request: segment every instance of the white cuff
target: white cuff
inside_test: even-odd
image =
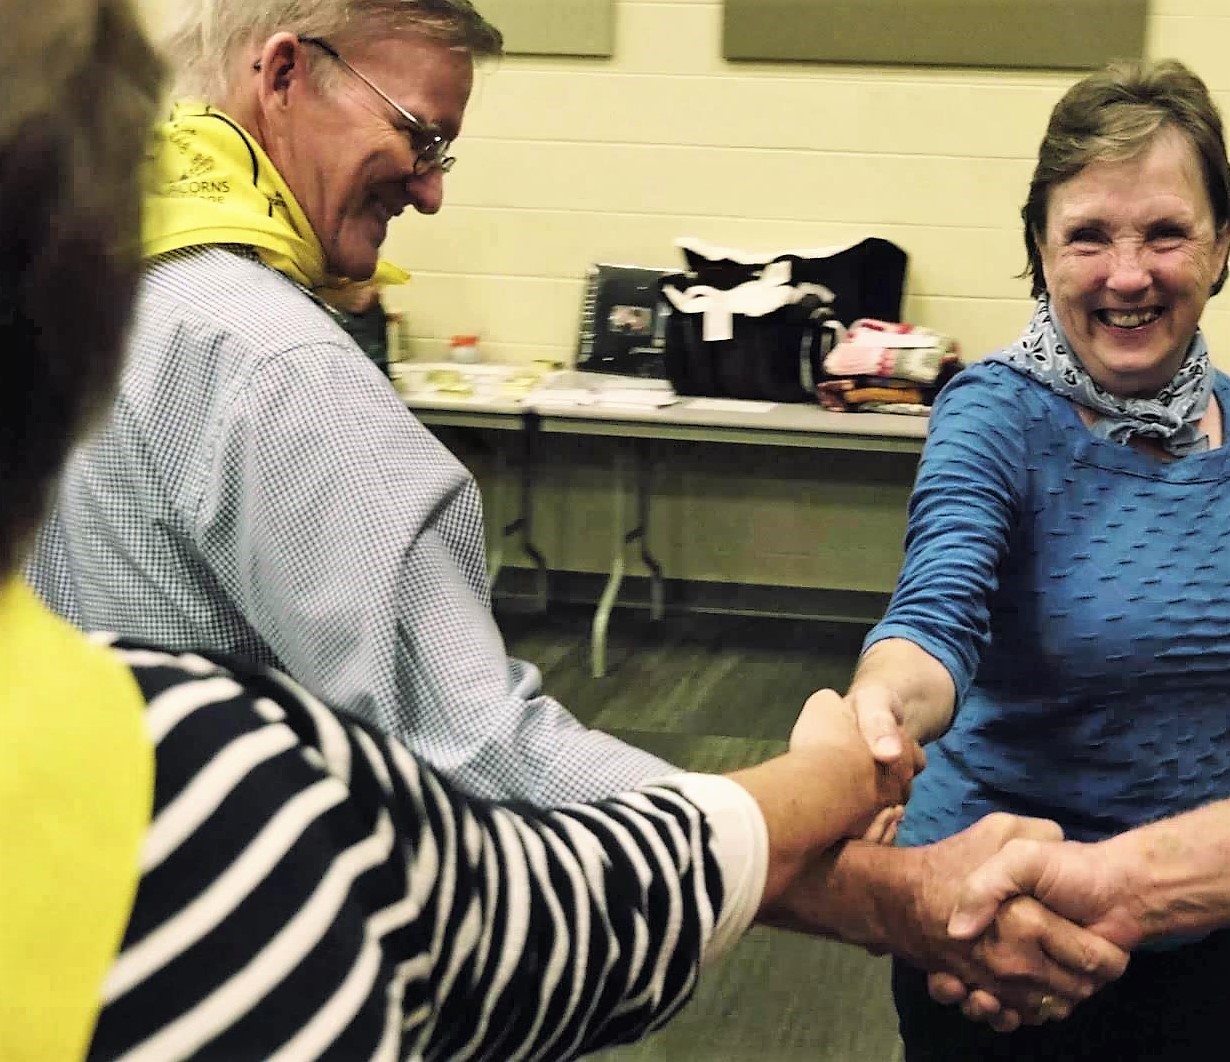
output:
[[[704,813],[711,830],[710,848],[722,874],[724,901],[711,940],[702,957],[702,965],[706,965],[728,952],[747,930],[759,909],[767,878],[769,851],[767,828],[759,806],[749,792],[737,783],[723,776],[683,772],[662,780],[677,789]]]

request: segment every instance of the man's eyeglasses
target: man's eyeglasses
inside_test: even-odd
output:
[[[437,169],[444,173],[450,172],[457,159],[447,154],[452,142],[444,137],[438,130],[409,112],[390,97],[366,76],[344,59],[334,47],[323,39],[314,37],[299,37],[300,43],[315,46],[338,62],[373,91],[396,112],[405,123],[405,127],[400,130],[407,138],[415,157],[413,171],[416,176],[423,176]]]

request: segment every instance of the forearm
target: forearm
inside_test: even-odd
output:
[[[899,951],[905,946],[905,936],[898,931],[910,907],[916,850],[872,845],[858,841],[848,841],[810,860],[804,870],[779,897],[762,912],[762,921],[801,932],[838,939],[876,952]]]
[[[765,821],[769,847],[769,866],[760,910],[770,912],[780,897],[809,863],[843,838],[856,832],[883,804],[884,796],[877,791],[876,765],[864,745],[790,752],[759,765],[728,775],[753,796]]]
[[[407,999],[407,1015],[432,1015],[419,1046],[428,1057],[453,1057],[465,1040],[475,1058],[506,1058],[518,1053],[568,1058],[639,1037],[682,1003],[695,987],[696,970],[723,929],[729,907],[739,899],[727,885],[729,867],[721,867],[707,841],[709,817],[681,785],[683,796],[666,785],[642,789],[599,805],[578,805],[542,812],[520,806],[488,806],[448,792],[452,815],[423,819],[443,853],[454,853],[424,885],[444,953],[434,962],[426,999]],[[447,790],[423,772],[422,797],[438,805]],[[735,939],[750,918],[753,906],[744,896],[742,922],[724,935]],[[409,794],[405,806],[420,818],[419,799]],[[401,757],[401,775],[408,776],[413,765]],[[473,975],[452,978],[453,969],[473,970]],[[445,929],[469,921],[465,932]]]
[[[855,698],[861,691],[888,690],[896,699],[901,711],[901,722],[906,732],[922,745],[942,735],[951,723],[955,702],[955,688],[948,670],[936,659],[916,644],[903,638],[889,638],[873,645],[861,658],[847,695]]]
[[[1230,801],[1221,801],[1188,813],[1132,830],[1093,846],[1092,857],[1108,862],[1110,880],[1121,888],[1122,904],[1130,911],[1145,938],[1177,934],[1207,932],[1230,924]]]

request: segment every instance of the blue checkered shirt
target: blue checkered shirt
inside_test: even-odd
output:
[[[508,658],[490,610],[480,494],[469,472],[403,407],[392,387],[322,307],[287,279],[241,253],[217,247],[178,252],[150,263],[143,280],[122,383],[109,422],[72,456],[60,484],[57,509],[40,535],[29,576],[47,604],[76,623],[184,650],[202,647],[286,670],[313,694],[401,739],[458,784],[476,795],[551,804],[610,795],[674,770],[662,761],[582,725],[540,690],[535,666]]]

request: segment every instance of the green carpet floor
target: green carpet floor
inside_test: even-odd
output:
[[[844,690],[865,630],[853,626],[723,617],[671,616],[656,625],[637,614],[617,612],[611,624],[608,676],[600,680],[589,677],[588,623],[593,610],[565,609],[541,619],[503,610],[499,614],[511,654],[536,663],[543,671],[545,689],[583,720],[691,770],[722,771],[756,762],[782,750],[797,711],[810,692],[827,685]],[[732,953],[705,972],[694,1000],[668,1027],[639,1043],[592,1056],[608,1062],[691,1062],[761,1060],[772,1062],[891,1062],[901,1057],[888,985],[889,962],[844,945],[768,929],[754,929]]]

